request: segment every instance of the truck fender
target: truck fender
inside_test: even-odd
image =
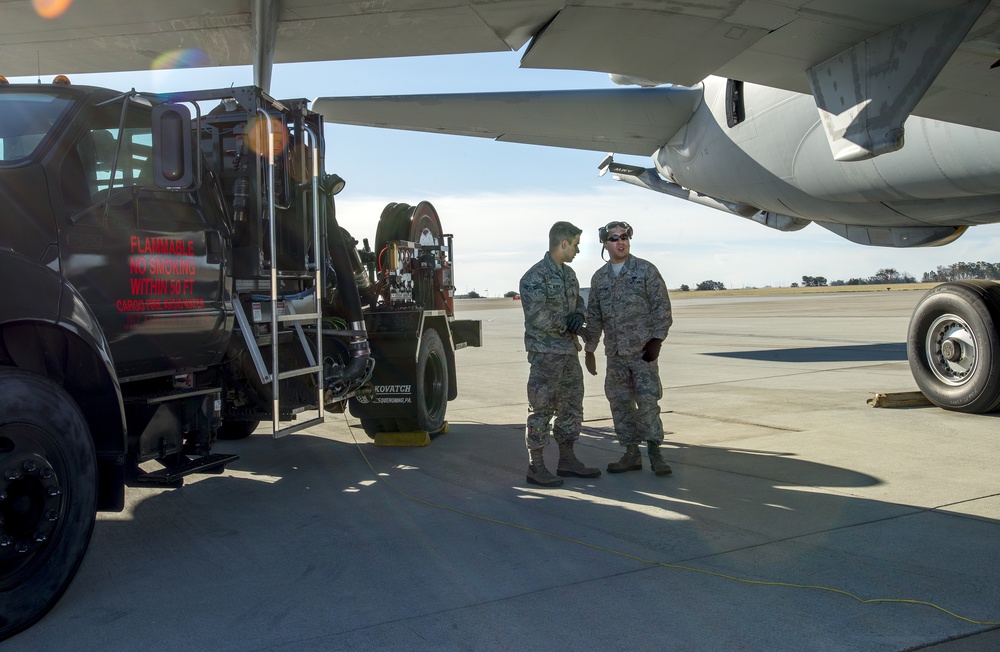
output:
[[[124,404],[107,341],[98,322],[80,293],[56,272],[10,250],[0,252],[0,276],[17,280],[17,284],[9,287],[0,306],[0,342],[8,364],[49,378],[61,385],[77,403],[87,422],[97,452],[99,481],[98,509],[119,510],[124,507],[124,479],[126,440]]]

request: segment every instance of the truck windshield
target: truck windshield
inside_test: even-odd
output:
[[[32,156],[46,135],[58,121],[60,117],[73,102],[73,97],[64,94],[37,92],[0,92],[0,164],[18,161]]]

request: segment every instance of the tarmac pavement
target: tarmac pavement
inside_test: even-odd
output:
[[[459,317],[483,319],[484,347],[458,351],[459,397],[449,406],[450,431],[423,448],[374,447],[351,415],[328,415],[328,423],[276,441],[263,429],[245,441],[220,443],[216,452],[238,452],[242,458],[221,475],[194,476],[181,489],[129,488],[125,513],[99,515],[91,547],[75,581],[53,611],[29,630],[0,644],[0,650],[590,650],[917,650],[936,646],[936,652],[1000,649],[1000,431],[996,417],[950,413],[937,408],[875,409],[865,403],[874,393],[916,390],[905,357],[906,324],[920,291],[691,298],[673,293],[675,322],[661,354],[665,454],[675,473],[663,478],[644,471],[567,481],[558,489],[525,484],[526,359],[519,303],[509,300],[458,301]],[[585,422],[577,454],[585,463],[602,467],[620,456],[603,390],[603,359],[596,378],[586,375]],[[558,456],[553,442],[545,454],[552,469]]]

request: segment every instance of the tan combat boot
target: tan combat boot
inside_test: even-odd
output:
[[[621,459],[617,462],[612,462],[607,465],[607,470],[611,473],[618,473],[638,470],[642,470],[642,458],[637,444],[627,444],[626,450]]]
[[[554,487],[561,486],[564,482],[562,479],[555,476],[544,466],[543,449],[533,449],[529,451],[529,465],[526,480],[527,483],[547,487]]]
[[[660,443],[651,440],[647,442],[647,447],[651,468],[656,476],[668,475],[672,473],[672,469],[661,456],[660,447]]]
[[[559,445],[560,456],[557,469],[557,475],[563,477],[572,477],[591,478],[598,477],[602,474],[599,469],[592,467],[587,467],[575,456],[574,449],[574,442],[560,442]]]

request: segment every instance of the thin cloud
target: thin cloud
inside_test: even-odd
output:
[[[460,293],[472,289],[495,296],[516,288],[521,274],[546,252],[548,227],[557,220],[568,220],[583,229],[580,254],[572,264],[583,286],[588,285],[592,273],[603,263],[596,228],[615,218],[629,221],[636,230],[632,253],[656,263],[672,288],[712,279],[732,288],[782,286],[801,281],[803,275],[826,277],[829,281],[872,277],[879,269],[890,267],[919,277],[925,272],[959,261],[994,260],[1000,241],[1000,225],[975,227],[956,242],[944,247],[905,250],[869,247],[853,244],[815,225],[794,233],[781,233],[732,215],[625,187],[611,188],[583,195],[553,192],[452,194],[426,198],[437,207],[445,232],[455,234],[456,284]],[[373,238],[378,216],[387,202],[379,198],[338,198],[338,218],[356,239]]]

